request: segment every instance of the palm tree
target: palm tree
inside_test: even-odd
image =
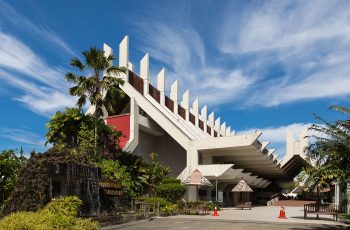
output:
[[[110,64],[115,58],[112,54],[106,57],[104,51],[93,47],[88,50],[82,52],[84,59],[84,64],[79,58],[72,58],[70,65],[79,71],[79,74],[72,73],[70,72],[66,74],[65,78],[68,82],[76,84],[68,90],[72,96],[78,96],[77,105],[81,110],[88,100],[91,105],[95,107],[95,110],[93,116],[96,120],[102,116],[103,116],[103,108],[112,108],[111,104],[115,99],[120,97],[119,85],[124,84],[123,79],[112,76],[113,74],[118,76],[121,73],[126,73],[126,68],[112,65]],[[97,146],[97,128],[95,124],[95,149]]]
[[[315,131],[321,135],[315,136],[314,137],[316,140],[314,144],[309,147],[309,154],[311,158],[316,158],[321,157],[322,161],[320,164],[325,165],[335,173],[338,180],[345,182],[350,179],[350,120],[348,116],[345,120],[337,120],[334,122],[328,122],[317,115],[317,119],[325,124],[319,125],[313,125],[310,129]],[[344,107],[336,106],[332,106],[330,109],[343,114],[349,116],[350,114],[350,110]]]

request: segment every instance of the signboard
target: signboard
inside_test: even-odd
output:
[[[218,202],[222,203],[223,201],[223,191],[219,190],[218,193]]]

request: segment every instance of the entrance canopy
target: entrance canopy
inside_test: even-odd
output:
[[[217,179],[221,182],[227,182],[225,183],[235,184],[240,182],[240,178],[245,177],[246,183],[253,187],[258,188],[266,188],[271,182],[262,178],[257,177],[259,176],[252,175],[252,173],[247,173],[243,172],[243,169],[233,169],[234,164],[211,164],[209,165],[197,165],[196,167],[202,174],[205,178],[209,180],[213,180]],[[187,166],[181,173],[177,178],[181,180],[183,184],[187,182],[192,173],[191,166]]]
[[[233,188],[231,192],[253,192],[253,191],[245,181],[242,177],[241,179],[237,185]]]
[[[183,184],[187,185],[202,186],[212,186],[212,184],[208,179],[204,177],[198,169],[197,169],[193,171],[191,175],[186,178],[183,182]]]

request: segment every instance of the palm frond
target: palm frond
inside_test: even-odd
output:
[[[339,112],[343,114],[350,114],[350,109],[347,108],[342,106],[332,106],[330,107],[329,108],[329,109]]]
[[[73,58],[71,61],[70,65],[73,67],[77,68],[79,71],[84,71],[85,66],[83,65],[81,61],[77,58]]]

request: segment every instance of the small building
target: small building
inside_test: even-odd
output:
[[[252,133],[238,134],[224,121],[213,112],[210,112],[207,105],[200,106],[200,98],[190,101],[190,91],[186,90],[183,95],[179,95],[179,81],[174,81],[170,86],[170,94],[166,95],[166,70],[162,69],[156,76],[156,85],[152,85],[149,66],[150,58],[149,54],[145,55],[140,62],[140,72],[136,73],[129,59],[129,39],[127,35],[119,45],[119,66],[128,68],[126,72],[120,76],[125,82],[120,88],[128,97],[120,103],[119,113],[110,117],[106,112],[104,116],[106,123],[123,132],[124,136],[120,141],[121,148],[134,154],[142,156],[145,160],[149,160],[149,154],[153,152],[157,153],[160,164],[171,167],[171,175],[184,181],[196,168],[211,182],[218,181],[218,188],[223,196],[223,203],[228,205],[232,204],[231,190],[239,182],[240,178],[244,177],[249,186],[253,188],[252,198],[254,202],[264,202],[268,200],[270,195],[280,191],[279,183],[292,182],[293,178],[310,162],[306,157],[304,150],[308,143],[305,137],[307,133],[303,131],[300,135],[300,141],[295,140],[292,132],[287,132],[287,153],[281,160],[274,154],[274,150],[268,148],[269,142],[260,142],[259,137],[263,134],[258,130]],[[199,194],[194,187],[190,186],[185,196],[186,200],[197,200],[198,198],[208,200],[215,200],[215,188],[209,187],[199,188]],[[105,56],[113,53],[113,49],[104,43]],[[91,106],[88,111],[92,113],[95,109]]]

